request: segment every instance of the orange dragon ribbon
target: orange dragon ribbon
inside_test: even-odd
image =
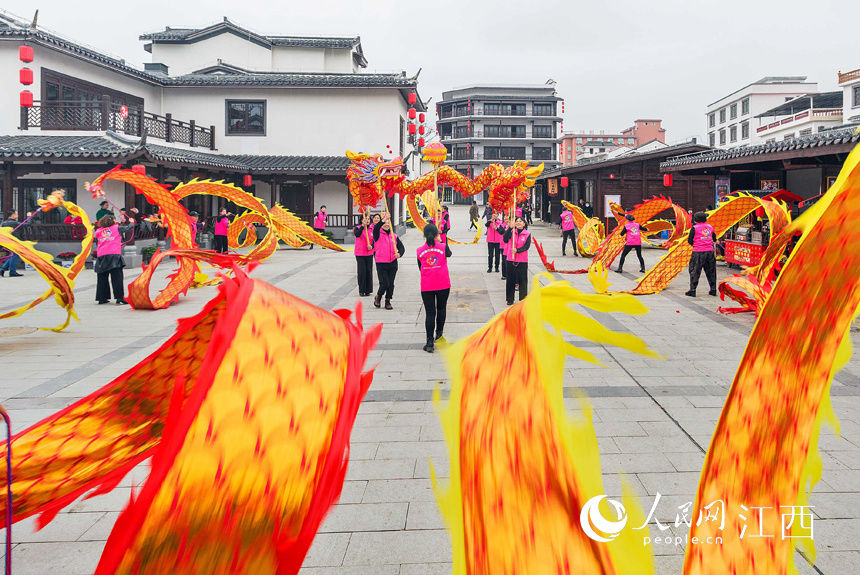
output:
[[[381,326],[362,332],[360,306],[352,322],[348,311],[327,312],[236,270],[237,278],[224,280],[217,297],[197,316],[180,321],[176,334],[152,355],[108,385],[13,437],[14,521],[42,512],[41,525],[61,508],[95,487],[93,495],[111,490],[131,468],[152,455],[152,470],[144,486],[115,523],[96,574],[133,573],[296,574],[324,515],[339,496],[348,460],[349,435],[362,397],[371,382],[372,372],[361,372],[368,353],[378,339]]]
[[[53,256],[38,250],[33,242],[20,240],[12,235],[12,228],[0,228],[0,246],[12,251],[34,267],[50,286],[46,292],[25,306],[0,315],[0,319],[17,317],[53,296],[58,305],[66,311],[66,318],[63,323],[52,328],[44,328],[54,331],[61,331],[68,326],[72,318],[78,319],[74,309],[75,298],[73,291],[75,278],[84,268],[91,251],[93,240],[93,232],[92,225],[85,211],[72,202],[63,200],[61,195],[52,194],[53,201],[47,200],[40,203],[44,212],[62,205],[72,216],[80,217],[86,233],[81,241],[81,251],[77,254],[69,268],[64,268],[53,263]]]

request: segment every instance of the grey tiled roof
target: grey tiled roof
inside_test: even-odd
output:
[[[265,36],[273,45],[280,46],[325,48],[348,49],[360,44],[360,37],[315,37],[293,36]]]
[[[120,163],[139,158],[149,159],[157,163],[175,164],[190,167],[214,168],[239,172],[260,173],[316,173],[345,174],[350,162],[345,156],[288,156],[266,155],[228,155],[140,142],[109,134],[102,136],[34,136],[28,135],[0,136],[0,158],[10,160],[89,159],[114,160]]]
[[[139,36],[140,40],[172,42],[182,42],[186,40],[192,41],[197,37],[206,37],[214,33],[221,32],[224,28],[246,33],[258,39],[263,39],[272,45],[295,47],[335,48],[347,49],[352,48],[360,44],[360,36],[343,37],[278,35],[274,36],[259,35],[226,19],[221,22],[201,28],[175,28],[167,27],[162,31],[144,34]]]
[[[0,157],[11,159],[42,159],[68,157],[77,158],[123,158],[137,151],[138,147],[129,145],[101,136],[38,136],[22,135],[20,136],[0,136]]]
[[[661,163],[661,169],[679,166],[694,166],[701,164],[746,158],[752,159],[757,156],[822,147],[827,147],[846,144],[853,145],[860,142],[860,132],[857,125],[820,132],[801,138],[779,141],[751,146],[745,146],[726,150],[720,149],[705,151],[698,153],[672,157]],[[823,149],[822,155],[829,153]]]
[[[406,76],[405,73],[397,74],[362,74],[356,73],[334,74],[290,73],[250,73],[248,74],[191,74],[174,77],[163,77],[162,82],[168,86],[232,86],[243,87],[247,86],[260,87],[389,87],[414,88],[417,84],[417,80]]]
[[[228,157],[246,166],[251,170],[261,170],[279,172],[299,171],[304,172],[326,172],[345,173],[350,164],[350,160],[345,156],[276,156],[254,155],[233,155]]]

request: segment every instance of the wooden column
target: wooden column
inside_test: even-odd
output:
[[[14,164],[11,162],[4,162],[4,172],[2,185],[3,187],[2,202],[2,206],[0,206],[0,218],[5,219],[6,213],[12,209],[13,202],[14,170]]]
[[[124,204],[119,207],[126,208],[124,207],[132,208],[135,204],[135,194],[136,196],[135,188],[127,182],[124,186]]]
[[[316,178],[313,176],[309,176],[308,180],[309,182],[309,209],[311,214],[315,213],[315,194]]]

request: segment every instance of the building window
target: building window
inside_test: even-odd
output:
[[[552,126],[539,126],[533,126],[532,134],[534,138],[553,138],[552,130]]]
[[[463,125],[461,126],[455,126],[454,131],[454,137],[459,138],[464,138],[469,136],[469,130],[467,125]]]
[[[533,116],[553,116],[553,105],[550,103],[535,103],[533,106]]]
[[[724,108],[719,111],[720,121],[721,124],[726,122],[726,109]]]
[[[716,117],[715,113],[711,113],[710,115],[709,113],[709,127],[715,127],[715,123]]]
[[[514,116],[526,116],[526,108],[525,104],[512,104],[490,103],[486,103],[484,106],[484,115],[491,115]]]
[[[525,138],[526,134],[526,130],[525,126],[500,126],[486,125],[484,128],[484,137],[507,138]]]
[[[635,143],[634,140],[634,138],[628,138],[627,142],[631,145]]]
[[[399,149],[400,157],[404,157],[405,147],[405,140],[406,122],[402,115],[399,119]]]
[[[265,115],[266,109],[266,100],[226,100],[227,118],[227,135],[265,135],[266,131]]]
[[[725,129],[721,129],[720,132],[720,145],[725,145],[726,143],[726,133]]]
[[[737,127],[738,126],[734,125],[730,127],[730,141],[732,142],[736,142],[737,140]]]
[[[809,129],[800,130],[799,135],[801,137],[813,134],[812,133],[812,128],[807,128]]]
[[[583,150],[583,146],[577,146],[577,147],[576,151],[581,153]]]
[[[784,139],[785,141],[794,140],[795,138],[794,132],[786,135],[785,134]]]
[[[742,139],[748,139],[749,137],[749,123],[744,121],[741,125],[741,135]]]
[[[749,114],[750,108],[750,102],[749,98],[745,98],[741,103],[741,114],[744,115]]]
[[[583,142],[583,138],[577,138],[576,141],[578,144],[582,144]]]
[[[853,102],[852,107],[860,107],[860,85],[859,85],[852,87],[853,93]]]
[[[712,148],[715,144],[715,132],[714,134],[713,132],[709,134],[709,143]]]
[[[41,208],[36,200],[47,198],[53,192],[57,190],[65,190],[65,200],[72,202],[77,202],[77,180],[33,179],[31,180],[15,180],[12,191],[13,206],[19,213],[19,221],[23,221],[29,212],[38,212]],[[36,216],[39,223],[54,224],[63,223],[65,217],[70,214],[61,207],[47,212],[41,212]]]
[[[491,160],[525,160],[525,147],[503,147],[484,147],[484,158]]]
[[[734,119],[737,118],[737,104],[735,103],[730,106],[730,119]]]
[[[536,147],[533,149],[532,158],[534,160],[552,160],[552,147]]]

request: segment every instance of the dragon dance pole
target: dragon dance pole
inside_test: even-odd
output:
[[[384,194],[382,187],[381,178],[377,178],[377,184],[379,193],[383,206],[383,212],[389,215],[390,232],[389,236],[391,240],[393,253],[396,253],[396,243],[394,237],[394,224],[391,220],[391,214],[388,208],[387,199]]]

